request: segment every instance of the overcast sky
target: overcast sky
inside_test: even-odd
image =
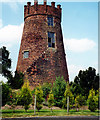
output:
[[[67,62],[69,75],[70,81],[73,81],[76,75],[78,74],[79,70],[84,70],[91,66],[92,67],[94,67],[98,72],[98,2],[59,2],[55,4],[61,4],[62,10],[62,27],[64,44],[66,55],[66,60]],[[0,46],[1,48],[4,44],[10,52],[10,57],[12,60],[12,71],[14,72],[16,69],[17,62],[21,39],[23,29],[24,21],[24,5],[28,3],[26,2],[4,2],[0,3],[0,10],[2,14],[0,17]],[[0,77],[1,81],[5,79]]]

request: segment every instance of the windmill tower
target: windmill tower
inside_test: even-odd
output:
[[[19,54],[18,59],[17,67],[17,71],[21,71],[22,72],[29,77],[28,78],[28,79],[30,83],[30,86],[35,86],[42,83],[47,82],[53,83],[57,76],[63,76],[66,81],[68,81],[69,80],[68,75],[67,63],[66,62],[64,47],[63,42],[63,38],[61,26],[61,5],[57,5],[57,7],[55,7],[55,2],[51,2],[51,5],[47,5],[47,4],[46,0],[44,0],[44,4],[42,5],[38,4],[38,1],[36,0],[34,1],[34,5],[31,5],[31,2],[27,2],[27,5],[24,6],[24,25],[22,37]]]

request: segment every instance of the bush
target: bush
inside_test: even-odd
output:
[[[85,96],[79,95],[77,97],[76,95],[75,102],[76,110],[79,111],[79,109],[77,109],[81,106],[86,104]]]
[[[15,108],[17,104],[17,99],[16,92],[11,92],[10,97],[9,103],[8,101],[7,104],[10,105],[14,113],[15,109]]]
[[[32,95],[31,91],[29,87],[29,82],[27,82],[29,81],[25,82],[21,89],[19,96],[18,94],[19,98],[18,96],[19,99],[17,103],[18,104],[23,105],[26,111],[27,111],[28,107],[29,109],[29,104],[33,103],[32,102]]]
[[[93,112],[98,108],[98,99],[96,95],[95,97],[95,90],[91,89],[89,92],[88,100],[87,101],[89,110]]]
[[[2,82],[2,106],[3,106],[8,102],[10,101],[10,97],[11,89],[8,85],[7,83]]]
[[[62,101],[63,103],[63,108],[67,108],[67,97],[69,97],[69,107],[70,109],[73,105],[74,99],[74,97],[70,89],[69,83],[67,83],[66,89],[64,93],[64,97]]]
[[[54,95],[52,93],[52,89],[51,91],[48,98],[48,107],[51,108],[51,112],[52,111],[52,107],[54,104]]]
[[[62,107],[63,105],[62,100],[64,96],[64,94],[66,87],[66,82],[63,77],[62,75],[62,77],[58,76],[60,77],[56,77],[56,79],[54,83],[53,82],[53,87],[52,91],[54,96],[54,100],[55,106]]]
[[[42,108],[42,104],[44,99],[43,98],[43,92],[41,86],[39,84],[39,88],[38,86],[35,91],[36,99],[36,107],[38,111]]]
[[[43,93],[43,98],[47,99],[48,94],[50,93],[51,87],[51,83],[43,83],[42,87]]]

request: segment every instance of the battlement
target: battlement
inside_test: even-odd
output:
[[[34,0],[34,5],[31,5],[31,2],[27,2],[27,5],[24,6],[24,19],[25,19],[30,16],[39,15],[48,15],[59,18],[61,21],[61,9],[62,11],[61,5],[57,5],[57,7],[55,7],[55,2],[51,2],[51,5],[47,5],[47,1],[45,0],[44,0],[44,4],[40,5],[42,4],[38,4],[38,0]]]

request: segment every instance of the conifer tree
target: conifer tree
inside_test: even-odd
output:
[[[52,92],[52,89],[49,94],[48,101],[48,107],[51,108],[51,112],[53,112],[52,109],[53,104],[54,106],[54,96]]]
[[[98,98],[95,94],[95,90],[92,89],[89,91],[89,95],[87,100],[88,104],[88,106],[89,110],[93,112],[97,109],[98,105]]]
[[[74,98],[72,92],[70,91],[70,87],[68,82],[66,88],[66,89],[64,93],[63,106],[65,108],[67,108],[68,104],[67,102],[68,100],[67,100],[69,96],[69,109],[70,107],[71,109],[73,102]]]
[[[42,104],[44,99],[43,98],[43,92],[41,86],[40,85],[36,88],[35,92],[36,98],[36,107],[38,111],[42,108]]]
[[[55,99],[54,100],[55,106],[62,107],[63,105],[62,100],[64,96],[64,94],[66,87],[66,82],[63,77],[62,75],[62,77],[58,76],[60,77],[56,77],[56,79],[54,83],[53,82],[53,87],[52,91]]]
[[[29,87],[29,82],[27,81],[25,81],[24,84],[21,89],[20,96],[20,104],[24,106],[24,107],[27,112],[28,107],[29,109],[29,104],[32,103],[32,95],[31,91]]]

